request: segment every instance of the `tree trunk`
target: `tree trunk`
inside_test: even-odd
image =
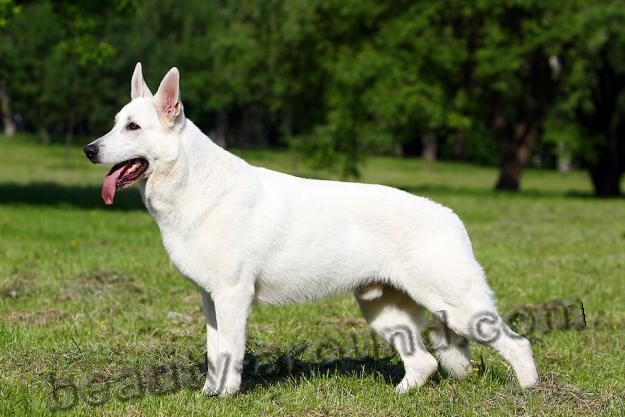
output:
[[[606,166],[601,166],[590,169],[591,177],[594,189],[595,195],[599,197],[615,197],[621,195],[620,183],[622,174],[611,170]]]
[[[510,103],[509,99],[491,103],[493,110],[491,122],[491,130],[500,147],[501,159],[500,174],[494,189],[514,192],[519,191],[522,172],[530,158],[532,149],[539,140],[549,108],[555,100],[558,87],[558,80],[553,75],[553,70],[549,62],[550,56],[540,47],[524,63],[519,71],[520,80],[524,86],[522,93]],[[514,110],[510,112],[511,103]]]
[[[514,132],[500,139],[501,162],[499,176],[495,186],[496,190],[503,191],[518,192],[520,188],[521,177],[523,170],[527,164],[532,149],[539,137],[538,128],[528,121],[524,121],[517,124]],[[504,131],[509,131],[509,129],[504,129]]]
[[[239,133],[239,140],[237,145],[246,148],[263,148],[268,146],[268,139],[265,125],[266,115],[265,110],[261,105],[247,105],[242,111],[242,115],[240,125],[238,129]]]
[[[437,143],[436,138],[433,132],[428,132],[421,137],[422,142],[422,156],[425,162],[429,164],[436,161]]]
[[[625,77],[613,67],[612,62],[609,58],[608,52],[605,48],[598,56],[601,64],[596,75],[598,80],[592,95],[594,106],[593,112],[587,113],[580,109],[577,114],[577,119],[585,129],[600,134],[605,140],[594,145],[596,158],[590,158],[586,160],[596,196],[603,197],[615,197],[621,194],[620,180],[625,170],[625,122],[621,121],[620,98],[625,90]]]
[[[290,142],[293,136],[293,120],[292,111],[289,109],[285,109],[281,114],[281,132],[285,139],[286,138],[287,142]]]
[[[225,148],[227,145],[228,123],[228,113],[223,110],[218,110],[216,117],[216,132],[215,143],[219,145],[220,147]]]
[[[524,157],[523,156],[526,151],[519,145],[511,141],[506,142],[501,144],[501,163],[499,175],[495,188],[495,190],[516,192],[520,190],[520,184],[522,171],[525,165]]]
[[[594,189],[595,195],[601,197],[615,197],[621,195],[621,179],[625,166],[625,156],[622,155],[623,149],[619,148],[618,138],[614,135],[608,135],[607,143],[599,149],[599,155],[596,161],[590,167],[590,174]]]
[[[557,163],[558,171],[562,173],[568,173],[572,170],[571,152],[567,149],[565,144],[560,141],[557,145]]]
[[[2,121],[4,128],[4,134],[7,136],[14,136],[16,132],[16,127],[13,119],[11,114],[10,103],[10,97],[8,89],[4,81],[0,81],[0,104],[2,116]]]
[[[65,140],[65,148],[64,157],[65,165],[69,167],[70,148],[73,143],[74,134],[75,120],[75,115],[74,111],[70,109],[68,116],[66,133]]]
[[[47,147],[50,143],[50,137],[49,132],[46,126],[42,126],[40,129],[40,135],[42,140],[42,144]]]
[[[403,145],[402,143],[395,143],[392,150],[392,155],[396,157],[402,157],[404,156],[404,152]]]
[[[453,138],[453,156],[454,160],[459,161],[464,161],[466,158],[466,136],[464,131],[459,131]]]
[[[68,116],[66,133],[65,138],[65,145],[68,147],[72,145],[73,143],[74,134],[75,120],[75,114],[73,110],[70,110]]]

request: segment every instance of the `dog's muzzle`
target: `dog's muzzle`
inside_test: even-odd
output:
[[[89,144],[84,148],[84,152],[88,159],[95,163],[97,162],[97,157],[99,149],[97,145],[93,144]]]

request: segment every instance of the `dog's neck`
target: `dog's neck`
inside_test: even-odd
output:
[[[224,196],[233,191],[249,169],[249,165],[241,159],[218,146],[195,126],[190,120],[186,119],[183,126],[172,140],[179,140],[177,155],[172,161],[161,162],[158,169],[151,173],[143,186],[143,196],[146,206],[161,228],[168,225],[176,225],[180,226],[180,222],[193,224],[193,217],[209,215],[212,208],[214,208]],[[193,207],[188,201],[201,195],[206,204],[201,205],[202,212],[191,213],[189,207]],[[175,217],[177,213],[185,212],[186,219],[179,219]],[[182,205],[188,208],[183,211],[176,208]]]

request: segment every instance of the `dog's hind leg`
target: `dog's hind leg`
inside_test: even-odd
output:
[[[394,347],[402,358],[405,370],[405,376],[396,388],[397,392],[404,393],[412,388],[423,385],[429,376],[437,370],[437,361],[427,350],[424,345],[420,333],[422,325],[423,308],[416,303],[404,293],[389,286],[384,286],[381,293],[373,297],[361,297],[359,292],[356,292],[356,298],[364,317],[381,338]]]
[[[427,296],[423,296],[423,291],[419,288],[411,288],[406,291],[419,303],[436,315],[444,314],[445,324],[456,334],[492,347],[512,366],[522,388],[527,388],[532,386],[538,381],[538,377],[529,341],[511,331],[497,312],[492,296],[481,269],[478,265],[463,272],[459,271],[456,280],[447,280],[445,285],[437,287],[432,286]]]
[[[439,319],[435,314],[433,320],[433,325],[430,330],[429,339],[441,366],[448,374],[456,378],[460,379],[466,376],[470,368],[470,359],[471,355],[469,347],[469,342],[467,338],[458,335],[446,326],[444,314]]]

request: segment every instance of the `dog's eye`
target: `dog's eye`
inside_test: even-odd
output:
[[[127,124],[126,129],[129,130],[136,130],[140,129],[140,126],[133,122],[131,122]]]

